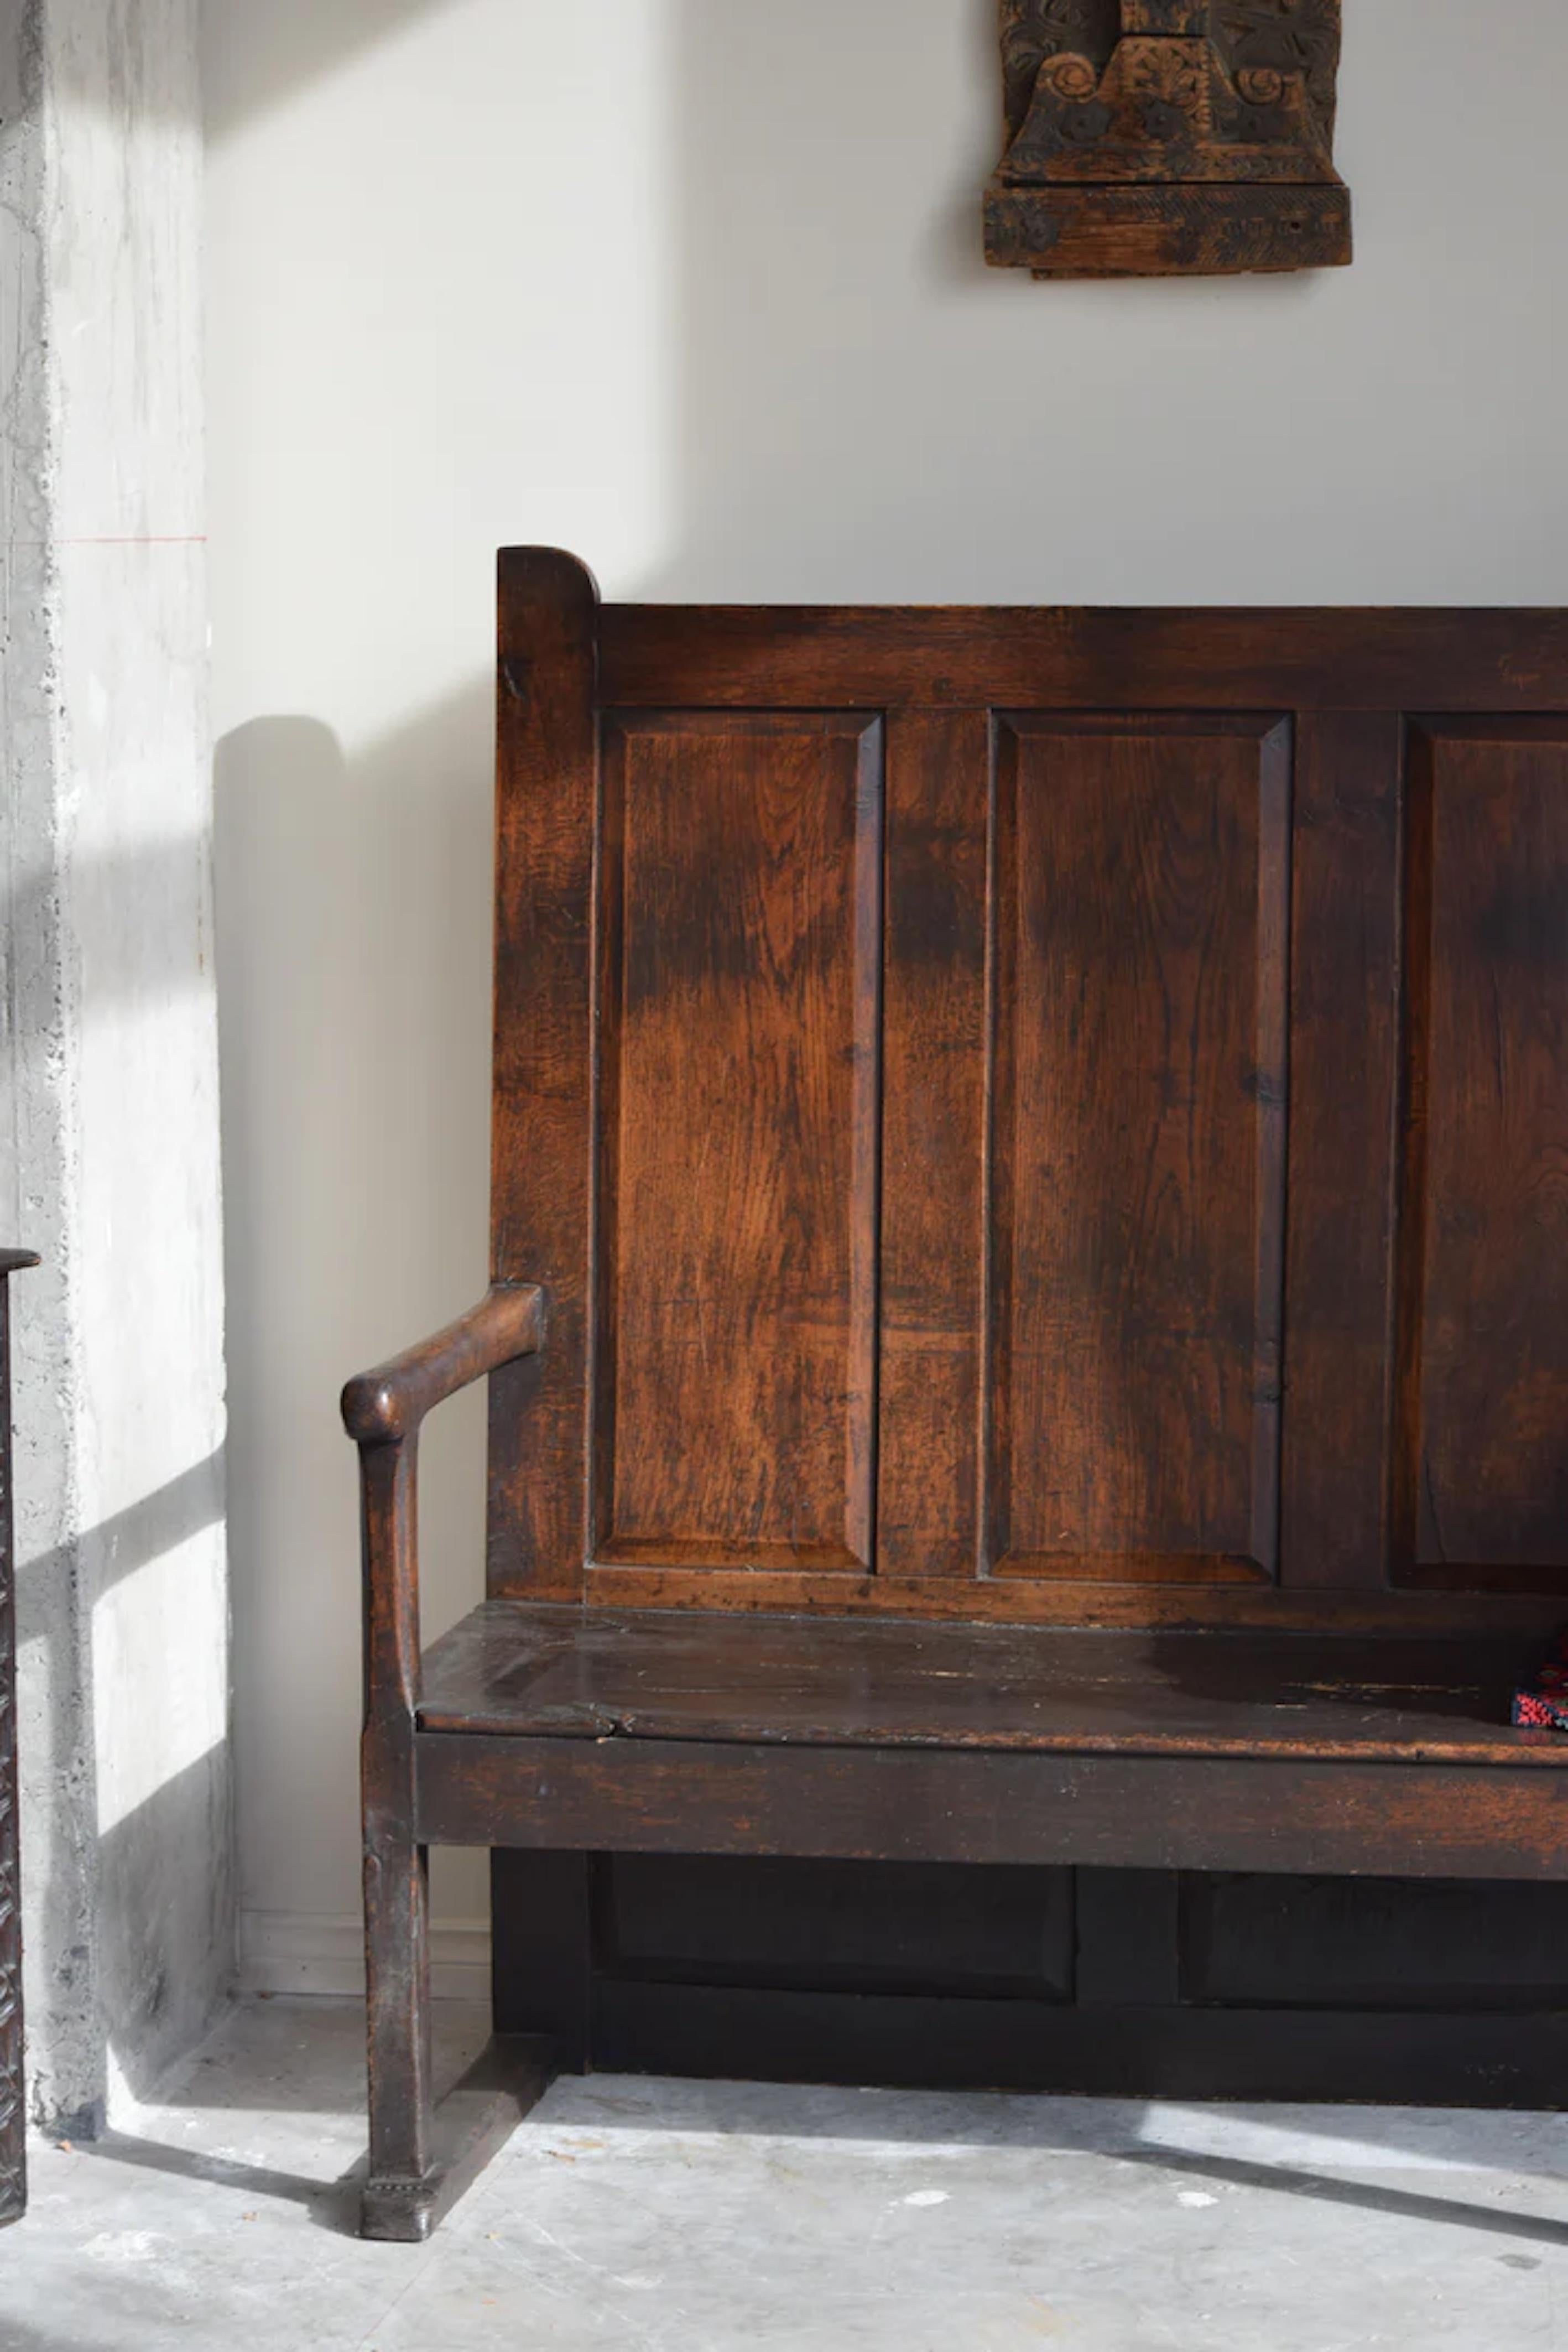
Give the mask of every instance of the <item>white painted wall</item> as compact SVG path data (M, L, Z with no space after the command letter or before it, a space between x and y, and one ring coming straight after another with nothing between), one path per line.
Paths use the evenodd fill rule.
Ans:
M1048 287L979 266L977 195L997 143L992 0L601 0L592 9L526 0L206 0L213 562L219 755L219 909L228 1202L242 1867L255 1980L347 1981L356 1882L357 1581L353 1458L333 1419L340 1379L477 1296L485 1271L491 554L498 541L556 541L586 554L612 595L1101 601L1568 601L1568 460L1565 451L1568 13L1558 0L1500 0L1479 37L1474 0L1348 0L1340 154L1357 197L1356 268L1296 281ZM426 1504L428 1626L438 1629L480 1592L481 1432L469 1405L432 1443ZM459 1859L438 1880L437 1908L460 1920L483 1910L481 1874Z

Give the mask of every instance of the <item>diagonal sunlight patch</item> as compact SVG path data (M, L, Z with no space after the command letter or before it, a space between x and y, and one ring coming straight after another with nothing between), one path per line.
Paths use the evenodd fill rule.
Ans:
M1458 2175L1499 2169L1512 2174L1522 2168L1521 2149L1515 2147L1511 2163L1498 2163L1485 2146L1460 2156L1450 2143L1448 2152L1420 2143L1437 2135L1425 2114L1412 2117L1406 2131L1390 2130L1395 2110L1377 2110L1377 2129L1362 2137L1354 2132L1355 2109L1343 2110L1343 2129L1312 2110L1281 2109L1277 2121L1218 2105L1183 2106L1155 2103L1146 2111L1139 2137L1148 2150L1265 2166Z
M227 1735L227 1611L224 1549L200 1530L145 1563L99 1595L93 1611L93 1697L99 1834L107 1834L170 1782L225 1742Z

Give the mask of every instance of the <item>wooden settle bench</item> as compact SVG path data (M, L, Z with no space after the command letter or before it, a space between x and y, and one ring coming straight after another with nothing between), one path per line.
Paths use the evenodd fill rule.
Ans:
M586 570L557 551L501 556L492 1288L472 1314L344 1392L363 1468L367 1686L363 1785L371 2096L367 2233L422 2237L548 2075L548 2053L506 2038L438 2109L431 2080L426 1853L441 1843L594 1853L822 1857L1528 1880L1568 1878L1568 1743L1509 1728L1509 1691L1564 1612L1568 1557L1568 614L1546 612L601 608ZM421 1656L415 1531L416 1438L428 1410L478 1378L489 1379L488 1600ZM515 1924L497 1906L497 1981Z

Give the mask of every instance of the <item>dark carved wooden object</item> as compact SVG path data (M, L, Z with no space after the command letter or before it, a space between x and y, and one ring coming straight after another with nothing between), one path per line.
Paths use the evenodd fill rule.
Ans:
M39 1262L30 1254L0 1248L0 2225L18 2219L26 2209L25 2116L16 1723L16 1612L9 1365L9 1276Z
M363 1469L367 1655L364 1790L371 2095L368 2231L420 2236L549 2072L538 2043L502 2038L483 2074L438 2104L430 2080L425 1852L444 1841L493 1850L498 2023L508 2036L549 2016L567 2063L591 2056L592 1856L779 1857L843 1863L1568 1881L1568 1745L1508 1727L1508 1686L1568 1605L1568 613L601 608L581 566L547 550L502 556L492 1290L463 1321L344 1393ZM476 1379L489 1380L488 1600L421 1656L414 1458L423 1415ZM1169 1969L1128 1962L1126 2000L1160 1999ZM1084 1892L1081 1948L1118 1940Z
M1051 278L1227 274L1342 265L1351 260L1350 199L1332 161L1341 0L1001 0L1007 149L985 198L986 250L990 262Z

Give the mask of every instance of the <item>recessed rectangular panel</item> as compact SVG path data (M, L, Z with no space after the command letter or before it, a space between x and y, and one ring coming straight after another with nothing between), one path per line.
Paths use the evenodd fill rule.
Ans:
M611 1932L617 1977L670 1982L891 1993L1011 1994L1035 2000L1068 2000L1073 1982L1073 1885L1070 1872L884 1861L862 1862L625 1853L605 1858L601 1914Z
M601 1071L594 1443L597 1552L611 1562L862 1570L871 1565L873 1464L881 913L881 723L862 715L627 715L606 729L601 898Z
M1181 1999L1193 2006L1467 2012L1508 2010L1561 2012L1564 1931L1568 1931L1568 1886L1440 1879L1318 1877L1272 1873L1266 1874L1183 1875L1181 1888Z
M1568 1572L1568 725L1557 720L1440 723L1413 732L1407 799L1405 1028L1406 1118L1399 1243L1395 1540L1396 1571L1420 1580L1480 1587L1553 1580Z
M1015 719L1000 722L998 743L990 1496L992 1559L1001 1572L1137 1580L1255 1580L1273 1577L1277 1560L1291 736L1288 722L1249 719Z

